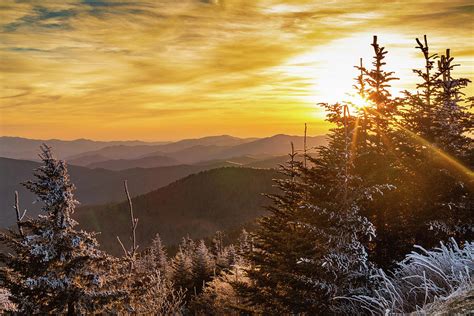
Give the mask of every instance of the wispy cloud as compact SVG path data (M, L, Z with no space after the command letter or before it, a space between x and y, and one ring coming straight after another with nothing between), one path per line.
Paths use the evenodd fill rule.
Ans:
M438 52L449 45L465 66L463 75L473 78L473 49L472 45L473 7L469 1L334 1L330 2L261 0L211 0L115 1L111 0L55 1L6 1L0 5L0 67L2 88L0 93L1 133L40 137L70 137L171 139L201 134L230 133L246 136L282 132L297 133L305 120L312 123L314 133L322 133L327 128L314 104L328 95L328 82L341 82L340 76L352 77L352 67L340 73L330 73L340 65L352 65L360 57L355 54L364 49L370 54L370 35L380 33L382 42L385 34L397 34L399 41L392 42L387 38L387 47L412 59L406 65L416 65L413 37L428 34ZM410 69L394 69L408 75ZM346 45L354 45L354 37L360 50ZM327 53L329 47L338 48L331 54ZM46 123L55 128L44 128ZM340 83L341 91L347 87Z

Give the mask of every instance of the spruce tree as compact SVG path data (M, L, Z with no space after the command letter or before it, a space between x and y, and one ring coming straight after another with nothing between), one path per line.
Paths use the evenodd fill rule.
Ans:
M365 236L373 234L373 227L368 220L359 214L357 198L372 194L358 186L356 178L351 176L351 156L349 152L350 140L354 130L353 121L347 117L343 118L343 105L337 104L328 107L329 111L328 119L337 125L329 137L329 145L319 149L319 158L306 157L310 163L306 169L301 162L296 160L296 152L292 151L289 162L282 170L285 177L276 181L282 193L270 196L274 204L268 208L271 214L259 221L259 227L254 236L253 249L244 255L250 266L246 272L251 282L240 286L241 293L248 299L251 304L261 306L267 313L303 313L322 314L336 311L338 303L331 299L342 293L359 292L364 288L369 270L366 251L362 242Z
M474 206L474 200L472 196L472 180L468 170L472 166L473 154L472 139L468 136L472 131L473 114L469 112L467 102L463 98L463 91L470 82L466 79L453 79L453 73L455 66L449 50L439 59L435 68L436 55L429 53L426 35L423 42L416 40L425 58L425 70L415 70L421 80L417 85L416 94L406 92L401 124L404 132L400 141L403 145L402 149L409 176L404 183L406 196L410 197L410 208L417 210L412 215L411 232L415 243L427 247L434 247L440 239L446 240L451 236L465 241L471 239L474 233L471 213ZM463 164L468 165L460 168Z
M98 249L98 244L93 234L75 229L77 222L71 217L78 202L73 197L74 186L70 181L65 162L55 158L47 145L42 145L40 157L43 163L35 172L36 180L26 182L25 186L37 196L37 200L42 203L42 214L36 219L27 219L18 224L22 229L18 232L11 230L7 233L0 234L0 241L14 252L10 255L2 254L0 258L4 265L1 269L1 280L11 293L11 298L21 313L32 314L40 313L77 314L100 312L105 310L121 296L120 292L109 286L110 278L106 273L108 265L114 265L116 261Z
M172 272L172 280L176 287L186 291L187 294L191 293L193 285L193 280L192 269L193 265L192 261L192 257L180 246L179 250L174 257L171 264Z
M400 100L392 96L390 90L391 81L398 80L392 71L385 71L387 50L379 44L377 36L374 36L372 44L374 55L371 70L361 64L356 67L361 73L356 79L357 93L367 100L366 104L358 109L351 108L351 113L356 116L356 132L352 141L352 145L354 153L354 173L358 175L362 181L364 187L384 186L391 189L362 202L360 212L374 224L377 230L377 235L372 244L370 254L371 259L380 266L385 267L389 266L398 259L402 258L406 252L406 240L410 237L399 233L406 227L406 221L412 211L402 205L407 205L406 201L400 200L400 196L395 188L401 188L405 180L404 167L401 161L400 132L397 121L400 111ZM394 205L401 205L395 208Z
M196 247L192 259L192 271L193 277L194 289L196 293L200 293L205 283L211 280L212 276L214 276L216 272L215 269L215 260L212 256L208 249L203 240L201 240Z
M438 63L438 71L442 74L437 81L437 90L435 90L435 102L438 103L434 114L432 128L435 138L435 144L448 153L469 163L468 157L472 158L472 139L468 135L473 132L474 120L474 114L468 110L468 105L465 104L464 94L463 90L468 86L471 80L464 78L454 78L453 75L454 68L460 65L452 63L454 59L450 53L450 49L446 49L446 55L442 55ZM474 164L471 159L471 166Z
M250 284L240 284L241 294L248 299L252 305L263 304L268 312L292 312L302 311L306 308L304 291L310 292L308 288L304 286L304 282L299 280L298 276L303 266L297 264L301 257L309 257L313 247L307 245L306 238L295 232L298 227L295 223L297 219L297 214L301 200L301 193L297 180L301 163L296 160L296 151L290 154L290 161L280 170L285 178L275 180L278 187L282 192L281 194L269 195L273 202L268 208L270 215L260 219L258 229L253 237L253 246L250 250L247 243L243 246L244 256L250 265L247 273L251 281Z
M166 250L162 243L162 241L159 234L156 234L152 241L151 245L145 252L140 260L142 264L147 269L157 271L160 273L161 277L166 278L168 277L170 271Z

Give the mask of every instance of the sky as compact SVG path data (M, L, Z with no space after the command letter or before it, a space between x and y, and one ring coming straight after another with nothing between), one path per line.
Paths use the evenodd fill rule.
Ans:
M447 47L460 65L455 74L474 80L474 4L471 0L429 1L403 1L207 0L118 1L110 0L55 1L1 0L0 5L0 135L34 138L117 140L121 139L168 140L226 134L242 137L259 137L282 133L302 134L305 121L309 124L309 135L322 134L329 130L318 102L333 102L347 98L357 72L353 66L362 58L370 63L372 35L377 35L381 44L387 48L387 70L392 70L402 79L394 83L393 93L414 88L416 78L410 69L424 66L421 53L415 49L415 38L427 34L432 52L442 54ZM474 95L472 85L467 95Z

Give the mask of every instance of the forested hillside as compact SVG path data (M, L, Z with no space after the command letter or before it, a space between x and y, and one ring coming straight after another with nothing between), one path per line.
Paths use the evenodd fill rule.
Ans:
M113 171L102 169L92 169L76 166L68 166L71 178L77 188L76 196L82 205L118 202L124 200L123 189L123 180L129 181L131 195L134 196L152 191L191 174L210 169L230 165L224 162L215 164L199 165L181 165L146 169L138 168L119 171ZM35 197L20 184L29 179L33 170L40 166L38 162L0 158L0 173L2 177L0 184L0 227L9 227L15 223L15 215L12 209L14 202L14 192L19 191L21 208L28 209L28 215L34 217L39 213L40 204L33 204Z
M142 246L147 246L155 234L159 233L166 245L177 244L184 235L194 239L208 237L220 230L234 230L264 214L264 206L269 203L269 199L263 196L261 192L274 193L278 191L273 186L273 179L279 177L278 172L271 170L225 167L202 172L187 177L155 191L132 198L135 216L139 218L140 228L137 232L137 240ZM103 248L118 256L122 251L115 236L128 236L129 226L128 201L117 204L100 205L78 208L74 216L85 230L92 231L100 231L98 238ZM122 188L122 197L126 198ZM133 184L129 183L130 189Z

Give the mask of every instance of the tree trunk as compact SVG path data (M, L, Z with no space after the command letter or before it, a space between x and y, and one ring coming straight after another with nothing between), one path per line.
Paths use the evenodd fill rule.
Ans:
M77 314L75 312L75 306L73 301L69 301L68 304L67 315L70 316Z

